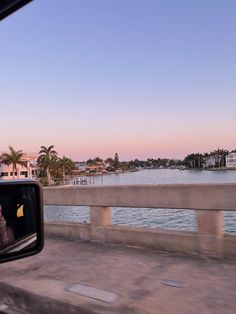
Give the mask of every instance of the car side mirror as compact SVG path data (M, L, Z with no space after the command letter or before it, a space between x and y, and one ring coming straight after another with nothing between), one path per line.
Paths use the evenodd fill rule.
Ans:
M28 3L32 1L33 0L1 0L0 3L0 20L4 19L4 18L13 13Z
M0 263L9 261L25 257L39 253L42 249L44 244L43 223L43 210L42 189L37 182L28 180L27 181L17 180L11 181L0 181Z

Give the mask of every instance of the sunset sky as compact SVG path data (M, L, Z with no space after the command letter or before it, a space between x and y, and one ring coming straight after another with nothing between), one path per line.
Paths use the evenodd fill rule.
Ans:
M38 152L41 145L48 146L53 144L60 155L64 155L80 161L97 156L105 158L118 152L121 160L128 160L134 158L144 159L151 157L183 158L187 153L210 151L219 148L236 149L236 0L202 0L195 1L183 0L68 0L36 0L0 23L0 99L1 129L0 151L6 150L10 145L28 152Z

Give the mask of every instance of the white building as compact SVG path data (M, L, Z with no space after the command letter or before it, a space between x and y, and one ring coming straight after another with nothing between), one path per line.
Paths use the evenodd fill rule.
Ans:
M229 153L226 157L226 167L232 168L236 168L236 152L233 152Z
M75 162L75 167L81 172L85 172L87 168L88 167L86 162Z
M208 156L210 157L205 157L203 163L203 167L206 168L215 167L218 161L218 159L214 156Z
M26 161L27 165L26 167L19 165L17 165L17 171L15 171L15 179L24 179L28 178L31 179L35 179L37 176L37 155L29 154L25 154L22 159L22 161ZM14 179L13 170L13 166L11 165L6 165L2 163L0 163L0 180L7 180Z

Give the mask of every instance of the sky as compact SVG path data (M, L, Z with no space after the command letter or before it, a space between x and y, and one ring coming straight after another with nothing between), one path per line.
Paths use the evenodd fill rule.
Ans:
M9 145L27 152L38 152L41 145L47 146L54 145L58 153L79 161L98 156L104 158L112 156L117 152L121 160L156 158L184 158L188 153L209 151L219 148L231 150L236 148L236 40L236 2L232 0L104 0L35 0L0 23L0 100L1 130L0 151L7 150Z

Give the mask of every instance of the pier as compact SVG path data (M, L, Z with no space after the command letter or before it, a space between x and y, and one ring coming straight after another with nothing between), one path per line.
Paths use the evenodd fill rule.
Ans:
M74 176L69 182L70 184L77 185L89 185L94 184L94 177L90 176L83 176L85 177L79 176Z
M84 205L90 207L90 223L78 223L49 221L45 222L46 247L39 255L1 265L1 286L2 304L10 310L17 308L28 313L103 313L172 314L179 313L234 314L236 306L236 236L224 233L223 211L236 211L236 184L196 184L180 185L96 186L49 187L44 189L44 203L48 205ZM111 207L122 207L153 208L184 209L194 211L197 229L193 232L150 228L124 227L112 225Z

